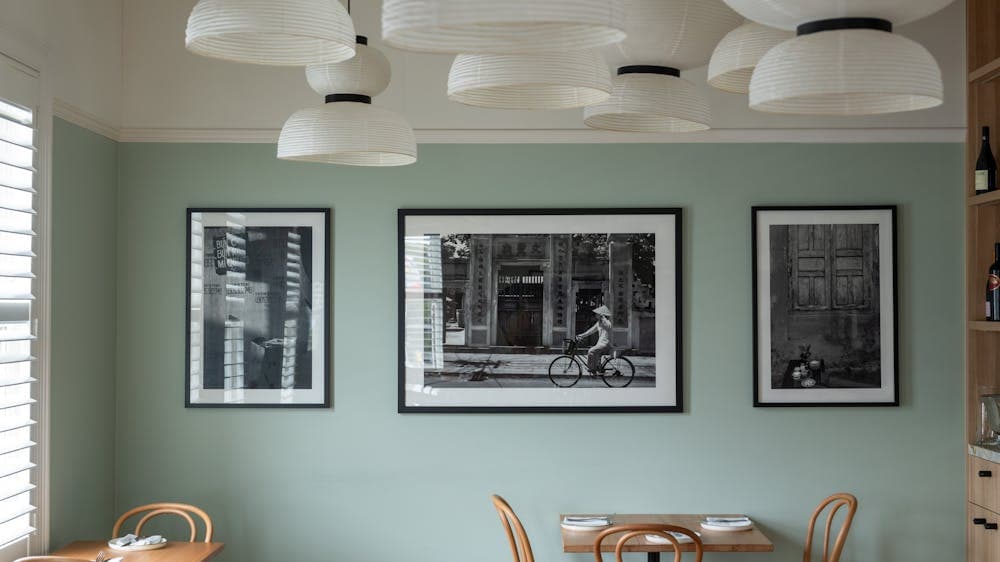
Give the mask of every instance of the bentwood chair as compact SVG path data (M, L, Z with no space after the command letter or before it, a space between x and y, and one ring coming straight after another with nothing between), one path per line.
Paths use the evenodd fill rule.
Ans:
M613 526L603 531L594 539L594 552L595 562L603 562L603 557L601 551L602 546L606 538L619 533L624 533L618 540L615 547L615 562L622 562L622 555L627 542L637 537L648 535L655 535L663 538L672 544L674 552L674 562L680 562L682 557L681 542L669 532L675 532L686 536L690 538L694 548L694 562L701 562L703 555L703 544L699 536L691 530L680 526L665 524L633 524Z
M811 562L813 535L818 518L826 508L830 508L825 525L823 541L822 562L839 562L840 557L857 508L857 498L849 493L837 493L826 498L816 507L809 521L803 557L803 562ZM829 541L834 519L839 509L847 505L847 510L831 551Z
M132 516L143 513L133 531L135 535L142 536L142 529L149 520L160 515L171 514L180 516L188 523L190 530L189 542L196 542L197 528L191 514L198 516L203 523L205 530L204 542L211 542L213 535L213 525L211 519L206 512L193 505L178 503L154 503L136 507L126 512L118 518L113 528L112 537L120 537L119 533L123 524Z
M495 494L490 497L499 515L506 533L513 556L513 562L534 562L533 554L530 542L526 533L519 519L505 499L498 495Z

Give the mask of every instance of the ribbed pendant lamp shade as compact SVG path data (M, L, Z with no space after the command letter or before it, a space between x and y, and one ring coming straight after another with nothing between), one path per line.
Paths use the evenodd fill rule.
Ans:
M680 71L705 64L709 59L713 48L725 34L739 25L744 20L720 0L626 0L626 28L628 36L619 47L627 62L613 79L613 92L608 100L585 108L584 121L587 126L599 129L634 132L689 132L709 129L710 111L706 95L690 82L680 77Z
M586 107L584 111L584 124L593 128L617 131L636 132L691 132L709 129L710 113L708 102L692 83L677 76L645 73L631 73L616 76L613 80L614 87L611 97L602 103Z
M895 34L871 29L844 29L799 36L781 43L768 52L757 65L750 84L749 106L753 109L766 112L819 115L868 115L925 109L939 105L943 102L943 89L940 69L933 57L924 47L913 41Z
M403 117L389 110L371 105L371 97L381 93L388 85L391 76L389 62L381 52L366 45L366 40L360 37L355 58L341 63L310 66L306 69L307 80L313 89L326 97L327 103L320 107L307 108L296 112L285 122L279 137L277 155L279 159L363 166L395 166L413 163L417 157L416 140L412 129Z
M724 0L734 9L749 19L766 26L796 31L796 36L777 45L761 58L752 75L749 90L750 108L766 112L817 115L868 115L925 109L943 103L943 91L940 68L928 51L917 43L893 33L894 26L920 19L945 7L953 0Z
M279 139L277 156L281 159L301 161L364 166L394 166L410 164L416 161L417 153L415 137L411 128L402 117L392 111L365 103L347 102L337 102L298 111L289 118L282 129Z
M381 51L365 44L358 44L355 56L349 60L334 64L311 65L306 67L306 75L307 81L313 90L323 95L342 93L358 94L373 97L381 93L388 87L391 77L391 64Z
M478 107L506 109L559 109L581 107L606 100L611 93L611 78L609 70L601 55L595 50L560 52L521 55L463 54L457 56L452 65L448 81L448 98L454 101Z
M748 19L772 27L788 30L795 30L798 25L806 22L837 18L852 17L881 18L889 21L898 26L927 16L949 5L954 0L724 0L730 7Z
M501 54L575 50L595 48L621 41L625 37L622 0L384 0L382 15L383 39L387 45L411 51L441 53L486 53Z
M715 48L708 65L708 84L726 92L748 94L751 76L761 57L778 44L795 36L792 32L769 27L753 22L747 22L727 34Z
M186 48L199 55L238 62L272 65L304 66L308 64L340 62L354 57L355 32L350 16L338 0L199 0L189 16L186 33Z
M625 0L627 37L618 47L629 65L664 65L684 70L702 66L707 63L713 49L725 35L743 22L743 18L731 9L721 0Z

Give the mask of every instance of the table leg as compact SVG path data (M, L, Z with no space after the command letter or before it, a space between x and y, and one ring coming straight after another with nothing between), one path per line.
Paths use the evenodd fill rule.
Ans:
M660 553L658 552L648 552L647 555L647 562L660 562Z

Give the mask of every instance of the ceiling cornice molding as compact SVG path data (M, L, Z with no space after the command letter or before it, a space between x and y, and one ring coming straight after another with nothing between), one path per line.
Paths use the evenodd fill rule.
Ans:
M702 132L665 134L616 132L588 129L415 129L418 144L582 144L605 143L961 143L965 141L965 127L949 127L945 128L853 128L831 129L714 129ZM258 143L273 144L277 142L279 131L275 129L209 129L187 128L124 128L120 132L118 139L122 142L204 143Z
M122 141L122 130L108 123L95 115L85 111L75 106L57 98L52 99L52 110L53 116L58 117L64 120L118 142Z

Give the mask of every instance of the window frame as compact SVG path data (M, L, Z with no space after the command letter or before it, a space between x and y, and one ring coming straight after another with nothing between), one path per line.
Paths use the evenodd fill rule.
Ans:
M34 457L37 466L34 470L35 533L23 543L19 542L0 550L0 562L15 559L20 556L44 554L50 550L51 530L50 492L51 398L50 374L51 362L51 217L52 94L49 67L45 48L0 28L0 54L31 70L37 76L38 88L34 117L36 158L35 187L35 227L37 248L34 266L35 280L33 309L36 339L34 372L37 380L37 402L34 406L36 419Z

